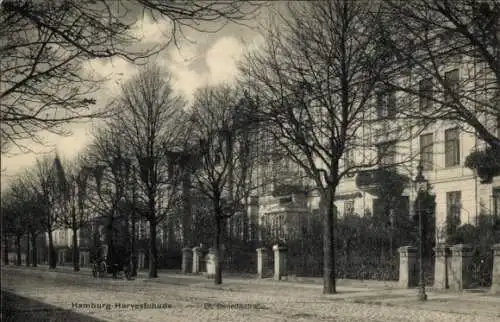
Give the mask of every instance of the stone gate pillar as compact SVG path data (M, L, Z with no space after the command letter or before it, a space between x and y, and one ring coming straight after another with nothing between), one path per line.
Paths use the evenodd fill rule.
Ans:
M256 249L257 255L257 277L260 278L264 278L265 276L265 271L267 262L269 259L265 248L258 248Z
M493 252L493 260L492 279L491 292L496 294L500 294L500 244L496 244L492 246Z
M274 278L275 280L279 280L286 279L287 277L287 248L282 246L276 245L273 246L274 256Z
M182 250L182 261L181 268L182 274L186 274L190 273L193 269L193 251L192 249L188 247L184 247Z
M58 254L59 254L59 265L64 266L65 262L66 252L65 250L61 249Z
M183 274L186 274L192 271L193 257L193 253L191 248L186 247L182 249L182 260L181 269Z
M194 274L198 274L200 271L201 258L202 254L202 249L199 247L194 247L192 250L193 254L192 269L192 273Z
M83 267L88 267L89 265L90 254L88 250L85 249L80 251L80 266Z
M140 250L142 251L139 251L138 256L138 268L140 269L144 269L145 267L145 255L144 251Z
M448 246L444 244L439 244L434 248L435 254L434 281L433 288L442 290L449 287L448 279L450 264L450 250Z
M403 288L409 288L417 286L417 282L416 275L417 271L416 264L417 264L416 260L416 256L417 248L412 246L403 246L398 249L400 259L399 278L399 286Z
M449 288L455 291L460 291L470 286L472 274L471 270L472 254L472 249L471 245L465 244L458 244L450 247L450 249L452 254L450 266L449 277Z
M214 278L216 274L217 258L216 250L213 248L209 248L208 254L206 256L206 274L207 278Z

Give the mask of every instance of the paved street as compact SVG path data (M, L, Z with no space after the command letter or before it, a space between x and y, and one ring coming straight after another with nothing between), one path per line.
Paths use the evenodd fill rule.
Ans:
M471 295L476 300L467 302L470 297L459 298L453 297L457 313L443 312L443 307L449 307L450 295L430 294L430 302L423 304L408 299L409 290L373 290L344 286L339 288L339 294L322 296L320 286L309 284L260 282L255 280L227 279L223 286L213 286L209 280L198 277L171 274L152 281L142 278L133 281L106 279L94 279L86 272L75 273L49 272L43 269L2 267L2 289L8 293L9 310L5 310L7 321L28 321L30 314L37 317L36 321L93 321L99 320L110 321L321 321L496 321L500 316L500 307L498 297ZM397 301L404 302L402 306L396 305ZM378 304L362 304L368 301ZM13 296L22 296L21 301Z

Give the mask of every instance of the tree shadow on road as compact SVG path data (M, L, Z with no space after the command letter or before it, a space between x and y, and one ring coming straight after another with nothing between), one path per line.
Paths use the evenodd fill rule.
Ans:
M2 316L1 321L9 322L20 321L18 322L33 321L49 321L53 322L57 321L94 322L104 322L102 320L69 310L63 309L38 301L1 290L1 300Z

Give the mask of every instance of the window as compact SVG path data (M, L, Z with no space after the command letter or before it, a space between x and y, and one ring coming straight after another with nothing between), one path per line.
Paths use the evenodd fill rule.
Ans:
M234 214L232 218L233 234L237 239L242 238L243 234L243 217L242 219L243 213L239 212L239 213Z
M352 149L346 149L344 153L344 169L347 169L353 166L354 166L354 150Z
M139 240L144 239L146 239L146 228L143 221L139 221L138 238Z
M420 138L420 155L422 162L422 163L424 170L432 170L433 168L433 135L434 134L430 133L429 134L421 135Z
M460 224L461 218L461 191L446 192L447 208L447 215L448 233L451 234L455 233L456 229Z
M492 196L493 198L493 216L498 218L499 216L500 218L500 188L495 188L494 187Z
M453 129L449 129L445 131L445 166L448 167L455 166L460 164L460 150L459 129L454 127Z
M378 160L379 160L381 165L385 166L389 166L395 164L396 160L396 142L392 141L394 142L387 142L380 144L377 146Z
M500 114L498 114L496 118L496 132L497 138L499 138L500 140Z
M345 201L344 202L344 216L354 215L354 200L347 200Z
M387 109L388 109L387 113L389 118L396 116L396 95L395 91L390 91L387 95Z
M433 94L433 85L432 80L433 79L430 78L422 80L419 83L419 106L421 111L423 111L431 109L433 101L432 102Z
M283 240L285 236L284 225L285 224L284 217L283 215L273 215L271 218L271 227L270 227L272 234L272 238L274 239L278 239Z
M396 114L396 96L394 91L390 90L384 90L386 91L381 91L376 94L376 102L377 116L379 119L386 118L393 118Z
M452 95L456 95L458 93L459 89L459 80L460 82L459 75L459 71L458 69L454 69L445 73L445 81L446 87L444 90L444 99L445 103L451 103L453 99Z

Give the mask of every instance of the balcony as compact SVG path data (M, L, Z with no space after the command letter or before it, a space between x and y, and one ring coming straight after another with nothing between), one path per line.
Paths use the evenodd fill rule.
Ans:
M500 148L496 147L487 147L486 149L480 150L475 151L468 155L465 161L465 166L470 169L474 170L479 178L481 184L487 184L492 182L493 178L500 175Z
M273 197L278 198L282 197L283 198L289 197L289 196L302 194L303 195L307 194L308 190L307 187L301 184L277 184L274 188L272 193Z
M403 192L409 182L409 178L406 176L399 173L394 169L373 169L367 170L359 171L356 180L356 184L359 189L377 197L400 196Z

